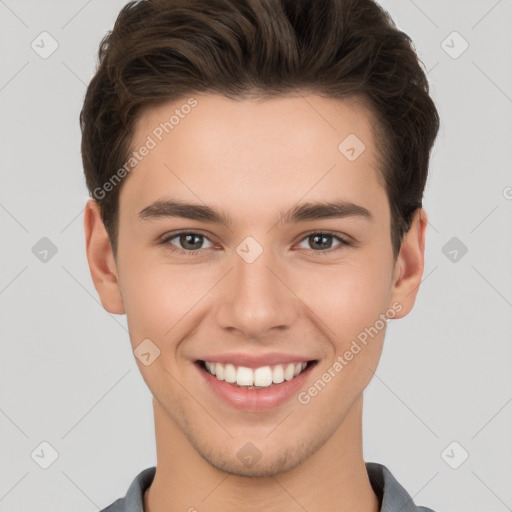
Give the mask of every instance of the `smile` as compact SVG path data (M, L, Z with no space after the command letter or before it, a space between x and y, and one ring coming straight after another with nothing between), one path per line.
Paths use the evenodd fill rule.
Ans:
M196 360L194 365L202 382L206 384L207 393L211 393L214 400L219 399L230 407L247 412L260 413L271 410L293 399L307 383L319 360L274 353L255 356L250 356L246 354L222 354L222 361L210 361L208 357Z

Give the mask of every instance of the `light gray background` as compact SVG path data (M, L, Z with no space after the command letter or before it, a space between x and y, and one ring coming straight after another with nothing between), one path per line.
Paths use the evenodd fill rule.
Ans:
M55 1L0 0L0 147L1 163L0 218L1 225L0 298L1 357L0 362L0 511L94 511L124 495L137 472L156 463L151 398L138 370L130 346L124 316L109 315L100 305L89 274L85 254L82 214L87 195L81 167L78 117L86 85L93 74L99 40L112 25L124 0ZM387 0L382 2L402 29L411 36L427 71L443 124L434 150L425 203L429 218L425 276L414 311L404 319L390 322L381 364L365 395L365 460L383 462L418 502L439 511L496 512L512 510L512 340L512 166L512 0ZM30 47L43 30L49 32L60 47L45 60ZM58 452L58 459L47 469L42 469L30 455L45 440ZM43 237L48 237L59 251L45 263L39 260L31 249ZM454 262L442 252L444 245L455 236L469 249ZM462 40L451 32L457 31L470 45L458 59L448 55L460 52ZM470 456L458 469L450 468L461 460L464 449ZM443 451L453 441L459 443L454 450Z

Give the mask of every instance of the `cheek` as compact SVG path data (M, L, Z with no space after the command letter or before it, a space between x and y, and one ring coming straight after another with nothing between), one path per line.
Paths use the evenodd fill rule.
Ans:
M172 343L174 333L181 330L187 322L189 317L193 317L201 301L216 282L210 269L197 270L178 266L166 265L160 262L151 264L150 258L146 261L141 257L124 260L124 267L120 269L120 275L127 278L121 280L121 286L132 345L137 345L142 340L148 338L153 340L162 350L165 344Z
M381 355L387 324L380 316L389 311L390 281L390 269L386 262L375 261L371 264L362 264L341 265L325 274L313 276L303 284L304 301L328 328L324 329L329 344L328 355L323 367L324 373L320 376L321 383L303 391L300 403L308 403L314 399L318 411L332 410L340 421L357 398L369 383L378 364ZM332 407L333 402L339 407L334 411ZM328 392L318 391L325 386Z
M389 277L390 271L386 263L376 261L371 264L362 262L350 263L325 268L316 272L309 273L310 277L302 282L300 295L304 301L332 331L330 337L334 336L343 345L349 340L357 336L361 331L375 323L381 313L385 313L388 307L391 282Z

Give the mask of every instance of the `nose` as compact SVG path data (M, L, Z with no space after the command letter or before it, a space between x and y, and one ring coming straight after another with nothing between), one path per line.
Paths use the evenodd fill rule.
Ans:
M236 253L233 258L234 267L227 277L222 294L218 299L216 311L217 322L220 327L232 331L237 331L247 338L262 338L273 330L282 330L291 327L297 318L299 313L300 300L287 282L286 272L276 262L270 251L264 251L255 261L248 263Z

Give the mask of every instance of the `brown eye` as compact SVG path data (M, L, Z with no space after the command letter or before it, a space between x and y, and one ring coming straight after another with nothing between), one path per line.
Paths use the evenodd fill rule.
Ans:
M213 245L208 239L208 238L201 234L193 232L180 232L165 238L162 242L162 244L169 246L169 249L184 252L197 252L201 249L208 248L203 246L206 240L211 246ZM171 242L176 239L177 243Z
M301 243L305 241L309 247L302 247L307 249L311 249L315 252L328 252L336 249L343 246L350 245L348 241L340 237L333 234L320 232L310 234L303 239ZM336 243L333 246L333 242L338 242Z
M196 250L201 248L202 242L203 237L201 235L191 234L180 234L178 236L179 242L182 248L189 250Z

